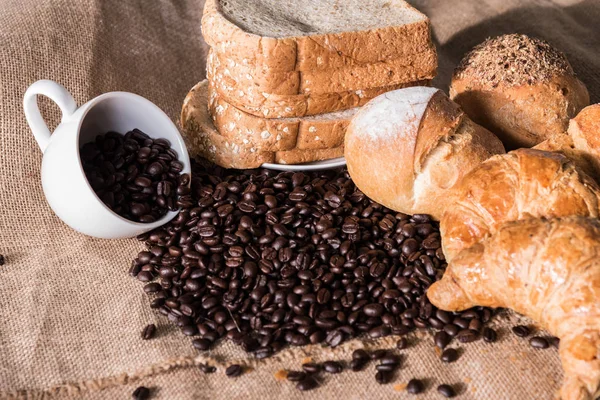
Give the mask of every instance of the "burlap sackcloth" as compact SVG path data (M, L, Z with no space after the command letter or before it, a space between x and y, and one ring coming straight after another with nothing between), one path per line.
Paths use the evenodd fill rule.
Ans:
M301 393L291 383L274 379L273 375L279 368L298 368L303 357L310 355L316 360L334 358L348 359L352 347L394 346L390 338L379 343L351 341L333 354L318 348L294 349L259 365L248 360L253 371L233 380L225 377L220 362L250 359L228 342L209 353L220 370L212 375L203 375L194 365L206 358L193 350L188 339L150 308L141 284L127 275L129 263L141 246L135 240L109 241L92 239L74 232L55 217L43 198L39 172L41 154L24 120L21 97L29 84L44 77L64 83L80 104L104 91L121 90L134 92L153 100L176 121L185 93L204 76L205 47L200 34L201 0L5 0L0 3L0 253L5 255L8 263L0 268L0 397L18 396L32 398L73 396L77 398L126 399L139 384L154 388L155 399L295 398L409 398L406 392L394 392L393 385L415 377L425 378L429 390L421 398L440 398L434 388L441 383L457 384L463 399L552 399L562 377L556 350L535 350L509 332L510 324L499 318L501 342L491 345L482 342L459 346L465 350L457 363L442 366L429 335L424 335L407 354L401 370L396 375L394 384L377 385L372 365L361 373L345 372L336 376L323 376L324 385L313 392ZM465 51L490 36L514 31L543 37L567 53L579 76L589 86L593 101L600 101L600 1L596 0L472 0L416 0L412 3L431 17L438 46L441 69L436 85L447 89L450 73ZM158 338L142 342L140 332L147 323L157 323ZM45 103L45 113L55 126L59 116L56 107Z

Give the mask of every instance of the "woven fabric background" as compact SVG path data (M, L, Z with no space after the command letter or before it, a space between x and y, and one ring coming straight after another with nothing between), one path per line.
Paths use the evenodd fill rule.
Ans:
M392 385L376 385L372 368L358 374L348 372L326 379L324 386L309 393L299 393L290 383L278 381L272 376L280 368L298 368L303 357L348 359L351 349L362 346L394 346L390 338L379 343L351 341L333 354L319 348L292 349L260 365L245 358L245 354L228 342L200 358L188 339L150 308L141 284L127 274L130 262L141 246L134 240L109 241L90 239L69 229L52 212L43 198L39 170L42 156L26 124L22 109L22 97L28 85L40 78L57 80L70 90L80 104L101 93L116 90L131 91L151 99L176 121L186 91L204 77L206 46L201 38L200 23L203 0L3 0L0 4L0 208L0 253L5 255L8 263L0 268L0 398L15 397L31 398L64 397L103 399L129 398L131 391L140 384L155 388L156 399L316 398L408 398L408 394L395 392ZM413 0L413 4L431 17L440 56L440 74L434 84L446 90L451 72L466 50L490 36L515 31L542 37L566 52L580 78L588 85L594 102L600 101L600 2L596 0ZM501 341L493 346L482 342L461 346L464 352L457 363L442 366L428 334L415 341L393 383L405 383L413 376L425 378L429 389L422 398L440 398L434 388L441 383L457 384L464 399L552 399L562 377L556 350L536 351L510 333L506 317L495 322L500 327ZM242 360L254 370L234 380L225 377L220 366L231 360ZM219 366L219 373L204 376L194 365L208 357ZM158 324L158 338L145 342L140 339L140 330L148 323ZM58 108L44 101L42 109L53 127L59 119Z

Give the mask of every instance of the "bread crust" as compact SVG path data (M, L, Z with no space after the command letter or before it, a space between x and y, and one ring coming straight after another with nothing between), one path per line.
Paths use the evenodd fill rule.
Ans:
M254 65L263 65L278 71L304 71L329 70L346 66L372 64L377 62L407 57L422 52L431 47L431 29L429 19L424 16L423 20L401 26L393 26L364 31L282 38L265 37L246 32L227 19L220 11L218 0L206 0L202 21L202 29L203 35L208 44L219 52L239 62ZM407 4L407 7L417 11Z
M352 121L347 131L345 141L345 154L349 172L355 183L367 196L389 208L408 214L425 213L439 219L447 206L452 202L448 196L449 190L470 170L492 155L505 152L502 144L493 134L469 120L462 110L441 91L430 88L412 88L388 93L374 100L362 108Z
M316 117L311 118L268 119L255 116L238 109L221 98L213 89L209 88L209 110L214 124L220 134L233 141L239 143L249 144L262 151L283 151L296 149L324 149L342 146L346 129L352 117L358 109L349 110L336 118L329 116L321 118Z
M553 136L564 134L567 130L570 118L574 117L583 108L589 104L589 94L584 84L573 76L555 76L547 81L529 85L516 86L501 84L494 88L478 81L473 77L463 75L461 78L453 78L450 93L451 98L463 107L466 113L477 123L496 133L508 149L513 149L525 147L532 147Z
M250 64L244 65L228 57L224 54L219 54L211 49L208 56L209 63L213 63L216 72L222 73L232 86L239 88L252 87L261 92L280 95L291 95L305 93L323 93L340 92L388 86L422 80L429 80L435 78L437 71L437 55L433 44L428 50L405 58L383 61L371 64L353 66L321 71L302 71L282 72L260 65Z
M362 106L371 99L379 95L398 88L429 84L429 81L421 81L376 88L361 90L330 93L308 93L293 95L280 95L261 92L253 86L238 87L236 82L226 77L223 72L217 70L209 58L207 64L207 76L219 97L245 112L263 118L294 118L328 113Z
M600 189L595 181L578 168L564 155L531 149L519 149L506 154L492 157L466 175L452 190L453 206L446 209L440 221L440 229L443 240L444 255L450 261L462 250L468 248L495 232L503 223L529 218L551 218L567 216L599 217Z
M181 117L182 134L189 153L193 157L199 156L225 168L248 169L260 167L263 163L271 163L275 161L275 152L260 151L254 147L237 143L219 134L209 115L207 106L208 98L206 81L202 81L192 88L186 97L182 108Z
M327 149L307 150L301 150L297 149L289 151L276 152L275 161L280 164L300 164L330 159L344 156L344 146L339 146L341 147Z

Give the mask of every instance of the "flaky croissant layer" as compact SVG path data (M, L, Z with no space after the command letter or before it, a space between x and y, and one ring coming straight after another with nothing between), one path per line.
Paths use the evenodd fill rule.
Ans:
M600 386L600 222L597 218L570 217L561 219L529 219L505 223L491 236L460 252L449 265L442 280L435 283L428 289L428 297L435 306L445 310L458 311L475 306L502 307L510 308L539 322L553 334L561 339L560 354L565 373L561 396L562 400L582 400L595 399Z

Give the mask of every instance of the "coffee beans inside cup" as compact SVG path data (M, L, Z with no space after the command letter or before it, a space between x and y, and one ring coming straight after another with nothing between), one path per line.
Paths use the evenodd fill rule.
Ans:
M189 175L181 173L185 165L179 161L177 153L172 149L169 141L165 139L153 139L137 128L124 134L110 132L96 137L95 141L83 145L80 150L80 157L87 180L99 198L113 211L119 215L132 221L147 223L154 222L162 217L169 211L174 211L184 206L192 206L189 185Z

